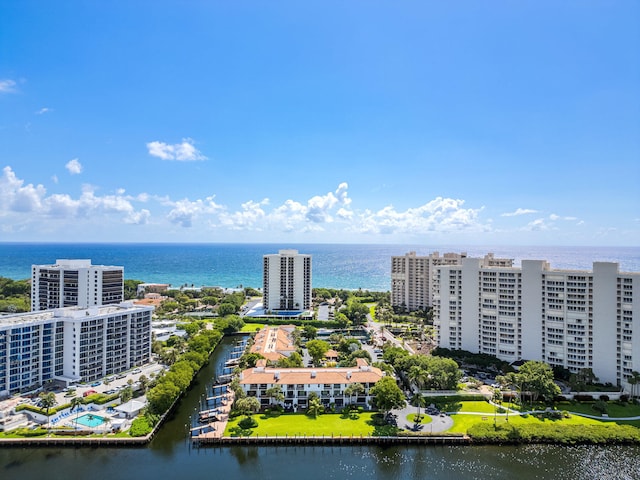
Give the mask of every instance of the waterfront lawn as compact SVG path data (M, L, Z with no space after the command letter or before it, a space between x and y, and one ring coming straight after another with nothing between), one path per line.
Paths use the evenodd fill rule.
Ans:
M614 418L635 417L640 416L640 405L635 404L620 404L614 401L609 401L607 404L607 411L608 417ZM556 404L556 406L559 410L563 410L597 416L600 414L592 408L594 402L585 402L572 404L569 402L564 402ZM640 427L640 420L607 420L603 417L602 421L608 423L626 424Z
M470 401L468 402L458 402L461 407L458 414L452 414L451 417L454 421L454 426L448 431L454 433L466 433L471 426L480 423L493 425L495 412L494 406L486 402ZM523 416L515 414L509 414L508 418L504 415L499 415L495 416L497 426L509 424L515 425L538 424L542 424L546 423L550 425L561 423L567 425L594 425L601 424L601 421L573 415L569 418L554 420L547 418L542 414L538 415L529 415ZM475 412L480 412L480 415L474 415Z
M376 412L364 412L357 415L349 416L338 414L323 414L313 418L301 413L295 414L269 415L254 415L254 419L258 421L258 426L250 430L242 430L237 423L246 417L242 416L229 420L223 436L271 436L275 437L294 436L367 436L394 435L398 429L390 426L376 426Z

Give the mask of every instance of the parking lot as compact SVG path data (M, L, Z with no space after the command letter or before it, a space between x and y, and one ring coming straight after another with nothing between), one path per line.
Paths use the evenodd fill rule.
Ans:
M101 380L84 384L77 384L65 389L58 389L53 391L56 397L57 405L62 405L70 402L73 397L82 397L94 393L115 394L128 386L130 379L133 388L139 387L139 378L144 374L148 380L158 374L165 367L156 363L151 363L122 373L108 376ZM37 404L38 400L37 395L30 403Z

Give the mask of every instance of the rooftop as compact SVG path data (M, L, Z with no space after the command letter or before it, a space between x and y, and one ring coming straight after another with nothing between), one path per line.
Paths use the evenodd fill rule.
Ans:
M47 321L56 318L63 320L83 319L87 317L95 317L135 310L147 310L153 307L139 305L135 305L131 302L123 302L119 304L107 305L84 308L75 306L34 312L19 313L10 315L0 316L0 327L35 323Z
M241 373L240 380L240 384L273 384L275 383L283 385L304 384L340 384L363 383L375 383L384 376L383 372L378 368L369 366L365 360L359 366L353 367L325 368L279 368L257 367L245 370Z

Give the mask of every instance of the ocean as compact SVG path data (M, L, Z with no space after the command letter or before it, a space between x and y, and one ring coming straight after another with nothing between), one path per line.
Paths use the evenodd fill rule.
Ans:
M518 265L522 259L548 260L553 268L590 270L594 261L610 261L619 263L621 272L640 272L640 247L466 246L391 245L353 244L181 244L147 243L0 243L0 276L17 280L30 278L31 264L53 264L58 259L90 259L94 265L116 265L125 267L125 279L133 279L151 283L169 283L175 286L218 286L226 288L262 286L262 258L264 254L276 253L281 249L296 249L301 253L312 254L313 287L386 291L390 289L390 260L392 255L403 255L411 251L423 256L433 252L465 252L472 257L480 257L491 251L498 257L513 258Z

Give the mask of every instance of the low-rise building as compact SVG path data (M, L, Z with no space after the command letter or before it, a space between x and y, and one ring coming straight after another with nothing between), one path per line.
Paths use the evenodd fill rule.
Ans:
M293 325L274 326L266 326L259 330L254 338L254 342L250 349L250 353L257 353L261 355L266 359L274 362L283 358L288 357L297 350L292 334L296 327Z
M358 364L354 367L320 368L274 368L266 367L263 362L252 368L244 370L240 375L240 384L247 395L255 397L260 400L262 407L266 407L275 401L267 395L267 390L275 386L280 386L285 399L278 403L286 408L290 408L294 410L307 408L310 394L314 392L325 406L333 404L338 408L351 404L366 406L370 404L371 400L370 389L385 375L379 368L370 366L365 359L357 359ZM363 384L363 391L358 395L352 397L344 393L348 386L357 383Z

